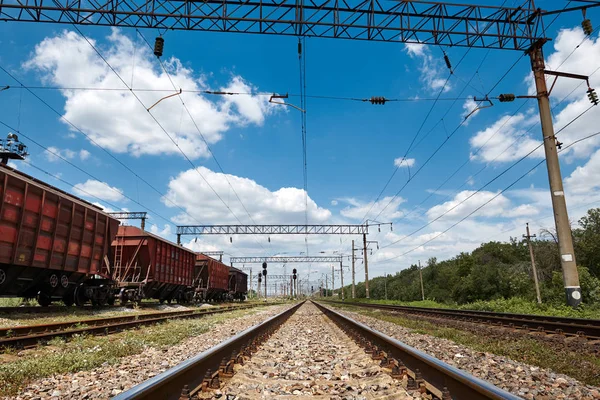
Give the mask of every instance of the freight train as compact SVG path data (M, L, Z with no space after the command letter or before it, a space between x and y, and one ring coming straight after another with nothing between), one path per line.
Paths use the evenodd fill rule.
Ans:
M67 305L91 303L95 305L136 302L146 299L156 299L162 302L176 301L182 303L209 301L244 300L247 293L247 274L203 254L199 254L134 226L125 226L97 206L7 166L0 164L0 297L36 298L40 305L47 306L53 301L61 300Z

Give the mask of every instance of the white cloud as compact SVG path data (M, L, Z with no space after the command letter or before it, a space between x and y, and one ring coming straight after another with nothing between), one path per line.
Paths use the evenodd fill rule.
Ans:
M56 162L61 160L60 156L61 157L68 160L71 160L77 157L77 156L83 161L87 160L90 156L90 152L82 148L79 152L74 151L70 149L61 149L54 146L50 146L44 152L47 160L51 162Z
M585 165L579 166L572 172L570 176L565 179L565 185L571 193L578 194L587 194L596 190L600 189L600 150L597 150L590 158Z
M66 100L64 116L102 146L119 153L127 152L137 156L144 154L178 154L178 150L146 111L130 93L115 91L74 91L66 89L61 91ZM262 125L266 116L277 109L268 102L268 96L216 96L210 99L191 91L209 89L203 80L195 77L192 70L184 67L178 59L172 58L166 61L167 67L176 86L185 90L181 96L208 143L216 143L231 126ZM63 31L59 35L47 38L37 45L31 59L24 64L25 68L40 71L44 82L63 87L83 87L120 88L124 85L97 55L88 43L74 32ZM114 28L108 39L109 44L106 48L91 39L115 70L130 84L133 68L135 68L133 88L162 89L172 87L168 77L162 70L147 47L133 42ZM194 158L208 155L206 147L195 127L177 98L170 98L156 105L151 112L187 155ZM240 76L233 76L229 84L215 89L227 91L251 92L255 89ZM148 108L169 93L165 92L141 92L135 92ZM135 64L132 58L135 50Z
M401 158L396 158L394 161L394 165L399 168L403 168L401 167L407 168L412 167L415 163L415 159L411 158L403 159L405 158L399 157Z
M102 182L95 180L90 179L83 183L79 183L73 186L75 194L85 197L94 197L102 200L109 201L122 201L124 198L122 190L115 187L111 187L104 182Z
M405 49L407 53L411 58L419 60L421 64L419 67L420 74L420 79L425 88L436 93L443 87L444 88L443 92L448 92L452 88L450 82L446 83L446 79L445 75L447 70L445 65L439 56L434 57L431 52L431 50L424 45L411 43L405 43Z
M90 156L90 152L84 149L82 149L81 151L80 149L79 156L82 161L83 161L87 160Z
M168 199L184 208L194 219L183 213L176 216L173 220L179 223L197 223L201 221L205 223L237 223L236 219L223 203L218 198L200 174L205 178L240 220L250 223L249 218L235 195L231 190L224 174L215 172L203 167L198 167L197 171L192 169L182 172L177 177L170 179L168 191L163 201L166 206L173 207L172 203ZM226 176L256 223L287 223L291 224L302 223L304 219L305 203L304 190L291 187L271 191L251 179L230 175ZM320 207L309 197L308 202L308 215L310 223L321 223L331 217L331 211Z
M478 192L466 190L460 192L451 200L432 207L427 212L428 219L432 220L446 213L442 218L447 219L459 219L464 217L476 209L489 201L490 202L473 215L477 217L494 217L511 218L525 216L536 215L539 211L534 207L525 203L516 207L511 200L502 194L494 198L499 192L483 191Z
M172 234L172 229L170 224L165 224L162 230L157 225L153 224L150 227L150 232L159 236L166 238Z
M341 210L340 214L345 217L355 220L362 220L368 212L370 216L381 214L377 219L387 222L401 217L404 215L404 211L399 210L400 205L406 201L403 198L398 196L394 198L388 196L381 199L375 203L373 201L366 203L353 198L340 199L350 205Z
M338 201L336 200L332 200L331 203L332 206L336 206L338 205Z
M526 129L533 123L533 119L528 117L524 114L517 114L513 116L503 116L492 125L476 133L469 141L472 151L477 153L472 155L472 159L487 162L508 162L517 160L530 152L538 146L542 142L532 138ZM533 153L529 158L544 158L543 148L541 147Z

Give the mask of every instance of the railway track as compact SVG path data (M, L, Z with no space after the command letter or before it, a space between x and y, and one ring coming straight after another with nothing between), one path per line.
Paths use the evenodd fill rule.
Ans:
M589 319L545 316L526 314L498 313L494 312L450 309L438 309L422 307L360 303L345 303L337 301L327 301L327 303L391 311L415 315L448 319L481 324L500 326L514 329L556 335L586 338L590 340L600 340L600 320L593 320Z
M170 303L164 304L157 302L142 302L142 303L135 305L131 303L124 305L117 305L119 304L112 305L96 306L88 305L75 307L71 306L63 306L57 305L44 307L38 306L0 307L0 315L23 314L41 314L64 313L68 313L80 311L90 311L105 310L125 308L147 308L156 307L164 305L171 305ZM185 304L186 307L193 307L194 305ZM224 303L220 305L229 305L233 303ZM173 303L174 305L178 303Z
M247 399L269 398L275 396L307 396L351 398L376 398L413 399L416 392L442 400L459 399L517 399L520 398L410 347L320 304L303 302L162 373L117 396L114 400L151 399L172 399L237 398L238 394ZM344 375L333 378L335 371Z
M76 335L87 334L110 334L144 325L150 325L173 319L199 318L204 316L238 310L253 308L263 304L216 307L208 309L191 309L179 311L174 311L150 313L102 318L98 318L46 324L0 328L0 349L13 348L23 348L35 346L57 337L66 338Z

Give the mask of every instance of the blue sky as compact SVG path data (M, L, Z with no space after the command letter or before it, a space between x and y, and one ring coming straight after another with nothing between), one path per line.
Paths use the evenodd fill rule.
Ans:
M199 170L195 171L140 103L129 92L67 90L71 87L121 88L125 87L81 36L68 25L2 23L0 65L25 85L62 88L31 90L167 197L167 201L65 122L5 73L0 71L0 84L12 87L0 93L0 121L21 132L21 140L30 147L29 164L17 163L18 169L110 209L149 210L151 230L173 240L176 224L238 223L229 208L244 224L252 221L236 197L236 193L256 223L304 223L301 127L301 113L290 107L268 104L268 97L257 93L288 93L295 96L300 92L297 38L288 37L192 32L167 32L163 57L177 87L184 90L182 97L227 177L223 176L178 97L166 99L151 110L153 114ZM455 48L445 48L455 70L408 155L378 203L372 204L400 161L427 114L449 73L441 48L308 38L305 45L307 94L311 96L410 99L379 106L361 102L311 98L306 101L309 223L360 223L370 206L373 219L417 170L475 106L470 97L486 94L514 62L519 62L489 95L504 93L526 94L531 88L529 59L514 51ZM429 223L422 231L372 255L371 277L400 270L419 260L448 258L488 240L503 240L523 234L525 222L530 222L534 231L553 225L544 163L466 221L421 247L517 179L541 160L543 153L536 152L460 206L435 220L539 144L540 131L535 100L518 100L513 103L498 103L471 116L377 219L394 222L394 231L372 232L369 240L378 240L382 247ZM168 79L136 30L83 27L82 32L92 41L126 82L135 88L172 89ZM562 15L550 28L545 54L549 67L565 71L591 75L600 65L600 44L597 31L584 41L580 12ZM589 207L600 205L600 136L575 145L560 155L571 219L575 222ZM295 254L306 251L304 237L237 237L230 243L229 237L185 238L186 245L198 250L222 250L233 256ZM557 129L588 108L586 86L577 81L559 80L552 94ZM600 124L598 109L594 107L560 134L565 145L594 132ZM308 237L309 253L350 252L350 237ZM256 95L215 96L186 92L193 89L250 92ZM135 91L146 107L170 93ZM26 135L93 175L94 179L34 144ZM314 278L331 269L327 264L310 266ZM468 159L468 163L437 192L429 194ZM564 2L546 1L537 6L560 9ZM600 23L597 8L587 11L592 22ZM151 43L158 32L145 30L140 33ZM591 77L591 86L600 86L600 73ZM75 188L38 170L42 169L76 186ZM300 98L292 95L287 101L299 106ZM221 201L203 179L211 183ZM300 275L310 267L299 266Z

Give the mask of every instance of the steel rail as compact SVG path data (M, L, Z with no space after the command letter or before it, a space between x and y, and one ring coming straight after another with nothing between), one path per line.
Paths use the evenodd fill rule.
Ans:
M0 307L0 314L4 315L17 314L39 314L62 313L67 313L81 311L90 311L105 310L115 308L133 308L135 304L131 303L123 305L118 304L112 305L106 305L100 306L86 305L73 307L73 306L52 305L44 307L42 306L30 306ZM136 307L153 307L161 304L158 302L144 302L137 305Z
M189 310L172 312L143 314L90 319L48 324L0 328L0 349L7 348L17 348L33 346L56 337L65 338L81 334L110 334L144 325L150 325L173 319L186 319L197 318L209 315L257 307L264 304L254 304L250 305L219 307L215 309Z
M213 372L218 371L224 359L229 360L232 355L250 347L255 347L257 339L262 337L262 341L271 332L287 320L303 303L302 302L259 324L249 328L225 341L138 385L116 396L112 400L129 400L148 399L175 400L180 398L183 390L189 393L188 387L193 392L197 391L205 381L205 377Z
M547 316L528 314L518 314L468 310L446 309L393 305L357 303L345 303L334 301L329 301L332 303L400 312L405 313L438 317L462 321L494 325L518 329L564 335L586 337L590 339L600 339L600 320L577 318Z
M368 342L372 353L378 355L382 352L386 353L386 358L392 358L402 363L407 369L411 371L412 379L418 380L420 375L425 382L427 389L433 392L449 393L450 398L456 400L501 399L516 400L521 398L473 376L459 369L409 346L400 341L375 330L359 322L353 320L319 303L315 303L324 313L343 329L352 335L364 339Z

